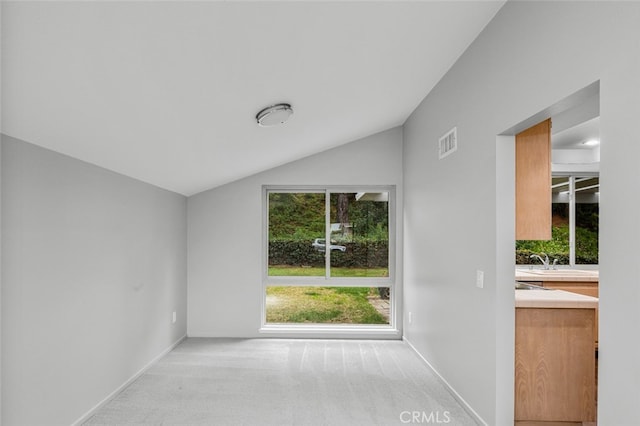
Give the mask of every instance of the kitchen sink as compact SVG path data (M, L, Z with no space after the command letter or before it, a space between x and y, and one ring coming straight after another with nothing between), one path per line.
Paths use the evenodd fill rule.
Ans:
M515 289L518 290L550 290L549 288L545 288L538 285L533 284L529 283L516 281L515 284Z
M540 269L520 269L519 271L522 273L538 275L555 276L593 276L597 275L598 271L596 270L585 270L563 269L554 270L552 269L548 270Z

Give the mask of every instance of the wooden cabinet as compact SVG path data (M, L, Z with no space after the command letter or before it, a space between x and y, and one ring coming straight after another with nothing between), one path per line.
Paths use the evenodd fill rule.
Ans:
M515 149L516 167L516 240L550 240L552 227L551 202L551 120L548 119L516 135Z
M546 288L557 289L571 292L598 298L599 296L599 285L598 281L545 281L540 284ZM598 347L598 308L595 309L594 337L596 348Z
M516 308L515 365L515 421L584 422L593 422L596 418L595 355L594 338L595 309L537 308Z
M593 297L599 297L599 293L598 288L599 284L598 281L544 281L540 283L544 288L558 289L563 290L579 294L581 294Z

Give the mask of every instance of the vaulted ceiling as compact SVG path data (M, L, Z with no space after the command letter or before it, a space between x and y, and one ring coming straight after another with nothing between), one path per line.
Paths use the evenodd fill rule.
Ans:
M322 1L88 2L2 2L2 133L182 194L189 195L403 124L405 120L498 11L505 1L438 1L326 2ZM267 129L256 125L255 114L264 107L277 102L291 103L295 112L289 123Z

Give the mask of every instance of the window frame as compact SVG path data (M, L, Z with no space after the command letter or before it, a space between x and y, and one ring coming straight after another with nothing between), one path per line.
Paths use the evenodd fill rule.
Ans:
M373 335L386 336L397 336L398 332L396 325L397 288L396 277L396 253L397 229L396 185L263 185L262 190L262 248L261 325L260 332L310 333L319 332L323 334L336 332L341 336L349 335L354 336L362 335L368 337ZM325 243L330 240L330 195L335 193L388 192L388 277L331 277L330 257L331 249L325 257L325 276L270 276L268 271L269 267L269 193L325 193ZM314 287L389 287L390 308L388 324L303 324L299 323L275 324L266 322L266 293L269 286Z
M567 203L569 206L569 265L565 265L571 268L579 267L584 268L597 268L599 264L576 264L577 245L576 236L576 203L577 205L576 194L581 190L575 186L581 180L586 180L598 178L598 186L599 188L599 172L553 172L551 178L567 178L567 182L563 184L559 183L551 187L562 187L566 186L568 189L559 193L555 202L552 197L552 203ZM599 189L598 189L597 196L599 205ZM567 199L564 201L565 195Z

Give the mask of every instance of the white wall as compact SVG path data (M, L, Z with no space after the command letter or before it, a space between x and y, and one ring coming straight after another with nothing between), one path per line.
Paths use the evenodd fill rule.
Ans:
M0 425L2 425L2 333L0 332ZM2 263L1 261L2 257L1 244L0 245L0 331L2 330ZM2 220L2 195L1 174L2 176L1 167L1 148L0 151L0 224ZM2 104L0 101L0 135L2 131ZM2 22L2 8L0 5L0 22ZM0 56L0 79L2 73L1 60ZM0 243L2 240L2 231L0 225ZM2 99L1 88L1 83L0 86L0 99ZM0 43L1 41L1 34L0 36Z
M405 336L464 399L489 425L513 424L513 267L513 233L502 228L513 226L513 197L497 192L512 189L506 180L513 178L510 148L496 147L513 139L496 136L593 82L601 80L601 119L602 137L601 160L601 319L599 403L599 424L640 424L638 365L631 360L640 359L640 340L628 334L630 323L638 325L640 307L638 258L640 254L637 219L633 214L639 208L637 162L640 153L635 129L640 105L637 58L640 35L640 2L508 2L404 125L405 262L404 267L405 314L413 312L413 324L405 324ZM455 125L458 129L459 151L439 162L437 155L437 139ZM484 289L475 286L477 268L485 273ZM628 58L636 60L630 68Z
M2 375L2 331L2 287L3 289L2 280L3 273L2 270L2 246L1 242L3 241L2 236L2 226L0 226L0 426L2 423L2 384L3 380ZM2 155L1 142L0 145L0 225L2 222Z
M601 396L598 404L599 424L623 425L640 424L640 364L640 339L636 331L640 325L640 261L640 224L638 212L640 208L640 175L638 167L640 156L640 138L637 131L637 124L640 113L640 40L637 29L632 38L636 40L636 46L628 51L628 58L607 72L601 86L601 107L607 118L602 120L601 137L602 142L600 179L601 185L600 212L600 287L599 374L598 391Z
M263 235L262 185L396 185L397 205L402 206L402 132L400 127L306 158L188 198L189 247L188 336L215 336L256 337L261 324L262 289L262 253ZM401 215L399 211L397 219L398 239L396 244L399 250L397 264L401 263ZM400 267L398 271L397 281L401 282Z
M2 316L3 425L70 424L76 421L186 333L186 198L41 148L4 136L2 140ZM172 325L173 310L178 312L178 322Z

